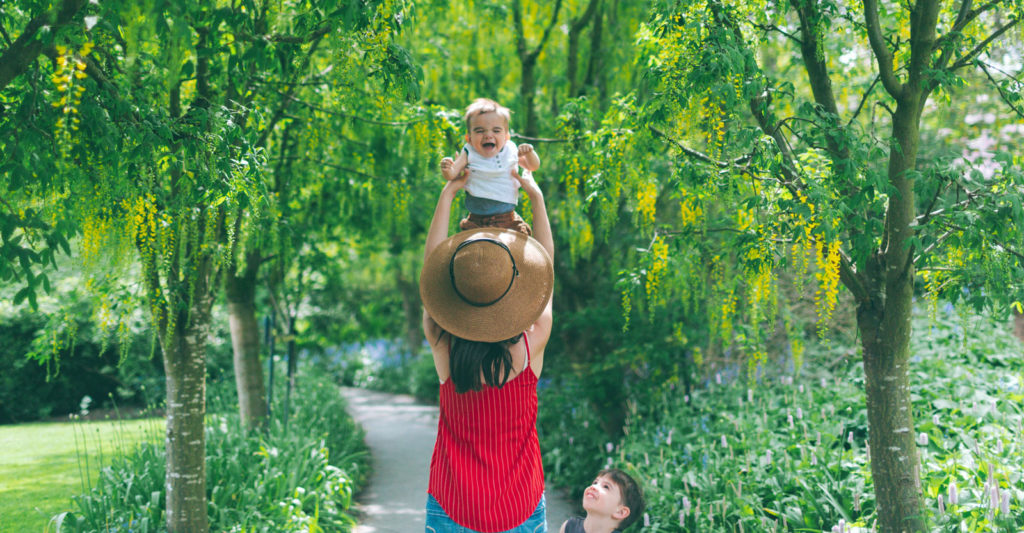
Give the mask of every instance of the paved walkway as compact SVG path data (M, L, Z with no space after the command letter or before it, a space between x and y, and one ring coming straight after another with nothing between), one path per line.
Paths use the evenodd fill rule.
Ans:
M436 406L418 404L412 397L344 387L342 391L348 402L350 414L366 431L366 442L373 458L373 472L366 488L358 496L357 509L361 519L354 533L416 533L424 531L426 490L428 481L429 463L435 441L438 415ZM549 488L546 493L549 531L557 532L562 522L572 514L573 507L560 492Z

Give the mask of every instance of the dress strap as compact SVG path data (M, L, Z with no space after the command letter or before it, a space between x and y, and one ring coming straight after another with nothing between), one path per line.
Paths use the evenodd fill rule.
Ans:
M530 361L530 350L528 337L525 331L523 334L523 339L525 344L526 352L526 361L524 367L522 371L525 371L529 367Z

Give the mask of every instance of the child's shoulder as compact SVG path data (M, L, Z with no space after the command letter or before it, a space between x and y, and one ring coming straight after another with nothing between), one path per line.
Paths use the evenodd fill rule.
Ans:
M584 521L584 517L572 517L567 520L564 524L561 533L586 533L583 527Z

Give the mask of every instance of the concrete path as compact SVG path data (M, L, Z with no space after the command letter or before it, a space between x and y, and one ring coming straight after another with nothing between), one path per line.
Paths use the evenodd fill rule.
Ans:
M436 406L419 404L410 396L388 394L360 389L343 387L342 391L348 403L350 413L366 432L366 442L372 455L373 471L367 486L359 496L356 506L360 522L354 533L418 533L424 531L426 494L430 460L436 435L438 413ZM550 532L557 532L563 521L572 515L574 506L567 501L564 494L549 487L546 493L548 526Z

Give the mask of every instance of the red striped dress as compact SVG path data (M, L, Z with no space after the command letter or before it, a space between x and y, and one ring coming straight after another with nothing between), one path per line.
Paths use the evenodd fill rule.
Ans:
M529 365L529 345L527 341L527 363L523 371L499 389L485 385L482 390L456 394L450 378L440 385L440 414L437 437L431 463L428 491L438 502L451 519L464 527L487 533L505 531L519 526L529 518L539 504L544 488L544 477L536 428L537 404L537 379Z

